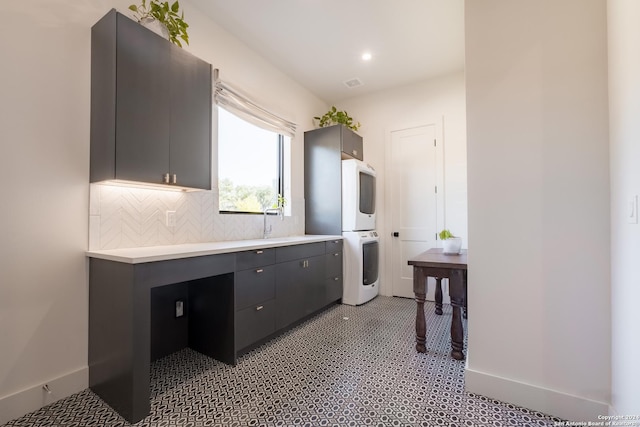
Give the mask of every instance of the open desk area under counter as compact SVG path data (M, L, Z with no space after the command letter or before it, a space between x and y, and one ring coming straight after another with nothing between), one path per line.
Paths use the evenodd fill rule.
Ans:
M296 236L285 238L175 245L86 252L90 262L89 317L89 383L92 390L132 424L148 416L150 409L150 362L187 347L234 366L238 356L295 325L342 298L342 236Z

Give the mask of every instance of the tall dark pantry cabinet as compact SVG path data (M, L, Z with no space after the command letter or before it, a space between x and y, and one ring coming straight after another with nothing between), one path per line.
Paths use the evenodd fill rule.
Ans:
M342 234L342 165L341 160L355 158L363 161L363 138L345 126L340 124L305 132L304 137L305 146L304 161L305 195L305 229L307 234L336 235Z

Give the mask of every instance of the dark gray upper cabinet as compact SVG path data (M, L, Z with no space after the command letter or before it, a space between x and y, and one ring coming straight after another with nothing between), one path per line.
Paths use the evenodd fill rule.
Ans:
M180 186L204 189L211 189L211 121L212 117L211 66L145 28L122 14L112 10L92 27L91 124L91 183L113 179L162 184L175 184Z
M347 158L363 159L363 138L343 125L334 125L305 132L304 137L305 148L304 159L305 199L305 233L310 234L327 234L340 235L342 231L342 173L341 160Z

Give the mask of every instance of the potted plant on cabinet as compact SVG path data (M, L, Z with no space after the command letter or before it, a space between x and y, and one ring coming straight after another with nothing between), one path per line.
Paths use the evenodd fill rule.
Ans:
M189 41L187 30L189 26L184 20L184 12L180 12L180 8L178 0L170 5L168 1L152 0L142 0L140 5L130 5L129 9L134 12L134 17L138 22L164 37L181 48L182 46L180 39L188 45Z
M460 253L461 249L462 239L453 235L448 229L444 229L439 233L439 237L443 244L443 253L449 255L456 255Z
M337 124L343 124L348 128L354 131L358 131L361 125L359 122L354 122L353 118L349 116L346 111L338 111L336 107L332 106L330 110L322 116L317 116L313 118L318 121L318 127L325 127Z

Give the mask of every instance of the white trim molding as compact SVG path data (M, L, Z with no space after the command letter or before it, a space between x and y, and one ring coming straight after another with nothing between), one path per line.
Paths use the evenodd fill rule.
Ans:
M524 383L509 379L465 368L465 388L467 392L481 395L561 418L565 420L574 421L592 422L603 421L600 417L610 414L610 408L608 403L596 401L562 392Z
M17 392L15 393L0 397L0 425L1 425L76 393L85 390L88 386L88 366L77 370ZM46 384L48 391L43 388Z

